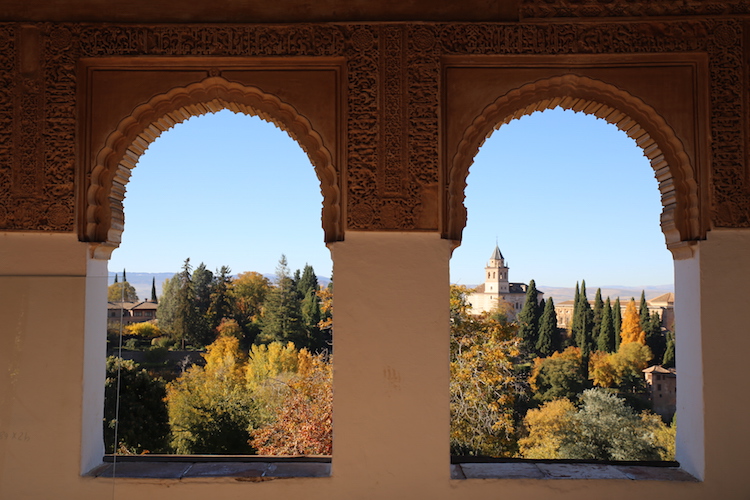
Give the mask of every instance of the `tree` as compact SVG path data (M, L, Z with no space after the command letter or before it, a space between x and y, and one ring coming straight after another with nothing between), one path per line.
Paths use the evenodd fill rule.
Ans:
M162 285L162 295L157 307L157 320L160 329L174 340L178 340L174 327L177 311L177 292L179 285L179 281L176 274L172 277L165 280Z
M239 341L236 337L223 335L207 347L205 368L194 364L183 375L167 386L167 399L172 437L172 445L177 454L251 454L256 451L249 443L251 429L257 428L261 422L258 405L244 385L244 357L239 349Z
M623 392L638 393L644 389L645 380L642 371L647 367L652 354L648 346L636 342L622 343L616 353L607 354L600 352L591 358L590 374L595 385L602 387L618 387Z
M666 368L672 368L676 366L675 357L675 336L674 332L667 331L666 336L666 347L662 362L662 366Z
M567 398L551 401L536 410L530 410L524 419L524 426L527 436L519 440L520 450L524 458L543 459L609 460L630 461L661 460L673 459L673 436L671 445L672 455L670 455L670 431L656 415L646 412L637 414L621 399L601 389L589 389L580 394L578 410Z
M613 322L615 334L615 348L617 348L621 341L621 332L622 316L622 312L621 305L619 297L617 297L614 304L613 309Z
M556 352L547 358L535 358L529 382L535 397L537 401L544 402L563 397L573 398L585 388L586 380L583 371L581 353L580 349L576 347L569 347L560 353Z
M276 270L277 282L268 295L264 308L264 313L261 324L261 332L257 340L261 343L267 343L275 341L287 342L292 341L298 348L307 347L307 338L301 316L300 303L297 296L297 292L287 266L286 256L282 255Z
M298 363L299 372L285 385L287 389L278 408L278 412L271 423L258 429L251 429L252 440L251 444L257 449L259 454L270 455L330 455L332 451L332 366L321 356L310 357L305 363Z
M639 318L641 330L646 331L648 327L650 320L650 314L647 302L645 298L645 291L642 290L639 305Z
M667 340L661 326L661 319L657 312L652 312L650 316L645 329L645 342L649 347L653 354L655 362L658 363L663 359L667 345Z
M229 285L228 293L232 304L234 317L245 333L248 342L253 342L260 331L260 326L264 303L271 289L270 281L260 273L254 272L245 272L238 275Z
M626 405L624 400L601 389L590 389L583 392L580 397L580 408L572 418L574 432L563 437L557 458L583 460L587 459L602 460L637 461L660 460L661 456L653 428L654 419L642 418Z
M535 348L536 353L543 357L549 356L553 353L561 349L561 340L558 332L557 323L557 318L553 298L551 297L545 301L545 307L539 322L538 338Z
M226 266L222 266L214 275L213 280L211 284L209 298L209 305L206 314L207 322L211 330L215 330L224 320L233 317L232 313L233 307L229 289L231 281L230 268Z
M156 303L158 303L157 294L156 295L155 277L153 277L152 280L151 298L151 302Z
M591 352L595 347L592 333L593 325L593 312L587 298L586 293L585 280L582 280L578 302L574 309L574 313L572 329L572 335L575 342L581 351L581 355L583 363L584 376L588 368L588 359Z
M174 316L172 327L175 339L180 341L184 350L186 343L196 346L202 346L200 335L201 331L198 311L195 304L195 291L193 287L192 272L192 268L189 257L184 262L182 271L176 275L175 305Z
M518 343L513 326L501 322L487 315L474 316L470 314L466 296L470 291L464 287L450 286L451 331L450 386L451 429L450 433L451 453L458 455L477 455L508 456L515 452L514 404L521 387L511 360L519 354Z
M616 350L615 339L615 334L612 308L610 302L610 298L608 297L603 308L602 318L597 341L598 350L602 352L613 352Z
M108 287L108 302L138 302L138 297L134 287L124 280L122 283L115 282Z
M604 312L604 303L602 299L601 292L601 288L597 288L595 296L593 312L592 323L592 344L595 344L601 329L602 320ZM598 346L594 345L593 347L594 349Z
M164 380L153 378L134 361L111 356L107 358L105 388L104 433L105 448L107 453L122 452L136 454L147 452L158 453L165 453L169 451L169 428L167 407L164 401L166 394ZM117 451L114 446L115 426L117 430Z
M527 352L533 352L537 342L540 314L538 302L538 293L535 285L535 281L532 279L527 288L524 306L517 317L516 322L518 326L518 335L521 340L522 345Z
M621 343L637 342L645 345L645 333L640 326L640 322L639 313L637 312L634 299L631 299L626 308L625 314L622 321L620 336L621 336Z
M310 290L317 292L319 288L318 281L314 271L313 267L306 263L303 271L299 279L296 283L297 290L300 298L304 298Z
M523 425L526 435L519 440L519 452L522 457L528 459L553 459L558 458L561 445L566 437L574 432L573 417L577 410L568 398L560 398L545 403L537 409L529 410L523 420Z
M151 322L140 322L130 324L125 327L125 333L129 335L134 335L138 336L151 338L160 336L161 332L158 326Z

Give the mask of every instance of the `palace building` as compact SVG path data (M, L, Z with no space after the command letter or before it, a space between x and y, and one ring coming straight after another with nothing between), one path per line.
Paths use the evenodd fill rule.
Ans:
M509 282L509 268L497 244L484 270L485 282L474 289L467 299L471 305L472 314L478 314L496 309L499 309L507 314L509 320L513 320L522 309L525 302L528 285L525 283ZM544 292L538 291L538 301L541 302Z

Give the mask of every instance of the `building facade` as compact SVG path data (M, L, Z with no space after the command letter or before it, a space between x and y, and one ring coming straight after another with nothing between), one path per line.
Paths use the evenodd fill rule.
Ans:
M528 284L509 281L509 268L497 244L484 269L484 284L478 286L466 297L471 306L471 313L476 314L498 310L506 314L509 320L514 320L525 304ZM538 301L543 300L543 292L538 291Z

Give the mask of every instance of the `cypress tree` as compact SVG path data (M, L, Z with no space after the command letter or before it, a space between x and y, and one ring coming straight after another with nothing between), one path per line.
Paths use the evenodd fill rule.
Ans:
M672 368L676 366L675 359L675 337L674 332L668 331L666 335L666 349L662 361L662 366L666 368Z
M118 275L117 272L114 279L114 283L118 283Z
M622 311L619 297L617 297L613 307L613 322L615 334L615 352L619 348L621 337Z
M573 323L573 337L577 346L581 349L582 355L587 361L593 346L592 330L593 326L593 312L587 298L586 294L585 281L582 281L577 303L574 314Z
M661 361L665 353L667 346L667 340L661 328L661 320L657 312L653 312L650 317L645 330L646 334L646 343L653 353L654 362L657 363Z
M552 296L551 297L545 301L545 306L539 322L538 337L535 348L537 354L542 357L548 357L553 353L562 349L557 327L557 317Z
M151 300L151 302L156 303L158 303L155 284L155 277L153 277L152 280Z
M518 335L527 349L531 351L535 348L537 341L539 327L538 294L535 286L535 282L532 278L527 288L525 302L523 307L517 318L518 330Z
M592 343L595 345L597 342L598 337L600 333L602 321L604 305L601 294L601 289L598 287L595 297L593 312L592 329Z
M612 308L609 296L604 304L602 317L597 344L598 350L604 352L615 352L615 338L613 318Z
M123 282L127 282L126 271L127 270L123 269Z
M647 331L649 325L650 319L650 314L647 302L645 298L645 291L642 290L639 306L639 318L641 328L643 331Z

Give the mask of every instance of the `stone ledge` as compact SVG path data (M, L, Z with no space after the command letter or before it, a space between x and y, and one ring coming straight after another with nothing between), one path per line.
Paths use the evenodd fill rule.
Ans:
M197 456L163 456L139 456L118 457L116 462L109 456L105 458L105 462L88 473L89 477L157 479L178 479L220 477L235 478L239 480L262 481L268 479L309 477L329 477L331 469L330 457L265 457L251 456L245 457L219 456L215 457Z
M451 465L451 479L542 479L546 480L589 479L648 480L694 482L698 480L678 467L665 466L593 464L587 463L566 463L530 462L480 463L456 463Z

